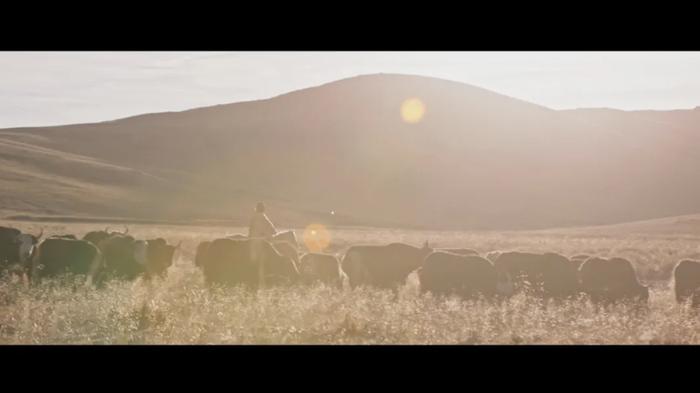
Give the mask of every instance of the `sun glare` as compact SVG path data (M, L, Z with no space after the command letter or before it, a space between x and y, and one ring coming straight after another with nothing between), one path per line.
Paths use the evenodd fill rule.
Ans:
M329 232L325 226L321 224L309 224L305 229L303 236L303 241L307 248L311 252L321 252L328 247L330 243L331 237Z
M404 122L412 124L417 123L421 121L425 114L426 109L424 103L420 99L416 98L409 98L404 101L401 106L401 115Z

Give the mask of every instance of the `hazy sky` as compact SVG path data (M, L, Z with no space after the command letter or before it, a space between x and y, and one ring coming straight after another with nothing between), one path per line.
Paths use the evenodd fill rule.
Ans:
M34 126L104 121L143 113L182 110L196 107L271 97L290 91L360 74L377 73L405 73L439 77L464 82L555 109L586 107L608 107L622 109L682 109L700 107L700 52L271 52L0 52L0 127Z

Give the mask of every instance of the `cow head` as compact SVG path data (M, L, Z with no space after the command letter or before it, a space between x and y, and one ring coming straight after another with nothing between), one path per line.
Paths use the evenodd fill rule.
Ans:
M19 263L23 264L27 263L35 247L39 242L42 237L44 232L43 227L40 233L36 235L21 233L15 237L14 242L18 248Z
M162 238L147 240L148 247L147 248L148 269L153 273L162 274L171 266L172 266L174 254L176 250L180 249L182 241L177 245L171 245L167 244L166 240Z

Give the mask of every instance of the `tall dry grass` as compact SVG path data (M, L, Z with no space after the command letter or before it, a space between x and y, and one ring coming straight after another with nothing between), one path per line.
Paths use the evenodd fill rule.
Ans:
M275 288L253 293L237 288L205 288L197 276L180 273L159 282L111 283L105 290L97 291L76 285L69 279L49 281L31 289L5 279L0 283L0 343L5 344L492 344L700 344L700 319L692 310L676 305L668 289L654 289L651 294L651 307L646 313L636 313L623 305L599 311L583 300L544 304L520 295L503 304L419 295L405 288L396 299L391 292L367 288L345 291L324 286Z
M474 233L355 229L332 230L332 251L340 252L350 244L401 241L418 245L426 239L440 247L469 247L484 253L494 250L553 251L568 255L587 253L605 256L618 255L631 259L640 273L640 278L652 287L649 311L638 314L623 305L599 311L585 301L542 304L521 294L502 304L420 295L411 282L396 297L389 291L366 288L342 290L321 285L272 288L254 294L239 288L209 288L204 285L201 273L192 266L193 251L199 241L242 231L238 229L135 226L129 232L140 238L162 236L173 242L183 240L183 250L166 279L152 282L110 282L103 291L82 287L80 278L67 277L46 281L37 286L27 287L10 275L0 278L0 344L589 344L700 344L700 317L693 311L676 304L671 290L670 273L678 259L696 256L700 250L696 238L677 237L566 235L554 233ZM80 224L47 225L47 233L75 233L81 235L96 226Z

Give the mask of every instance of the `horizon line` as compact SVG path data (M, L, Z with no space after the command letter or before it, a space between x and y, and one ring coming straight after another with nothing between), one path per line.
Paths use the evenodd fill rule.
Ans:
M648 108L644 109L622 109L610 107L581 107L554 109L547 106L512 96L490 89L477 85L455 80L418 74L398 73L389 73L377 72L371 73L359 74L312 85L305 87L262 98L238 101L177 110L154 112L145 112L106 120L81 123L70 123L52 124L36 126L24 126L2 127L0 131L7 130L16 130L38 128L53 128L58 127L102 124L153 115L172 114L212 108L223 106L258 102L271 100L288 95L313 89L345 81L364 77L393 76L414 77L438 80L462 85L472 88L478 89L529 104L538 106L545 109L558 112L585 110L606 110L633 113L636 112L658 112L691 111L700 109L700 104L689 108L659 109Z

